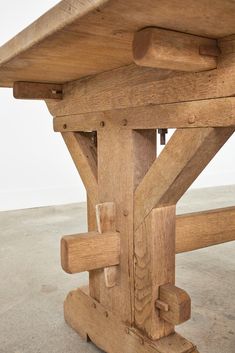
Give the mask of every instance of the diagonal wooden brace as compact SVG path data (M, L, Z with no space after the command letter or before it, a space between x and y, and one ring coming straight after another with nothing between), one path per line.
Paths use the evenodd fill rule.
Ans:
M155 161L135 191L134 203L135 201L135 228L137 229L145 217L150 213L153 208L167 205L176 204L186 191L208 164L233 133L235 129L234 127L226 128L214 128L178 129L174 134L160 155Z

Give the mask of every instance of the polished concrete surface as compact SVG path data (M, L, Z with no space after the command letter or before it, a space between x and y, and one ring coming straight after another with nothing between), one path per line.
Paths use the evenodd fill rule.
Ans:
M59 246L61 236L86 231L86 215L85 204L75 204L63 206L49 207L0 213L0 353L93 353L101 351L91 344L84 343L76 333L66 325L63 319L63 300L69 291L87 282L87 274L75 275L71 276L64 273L60 267ZM200 353L235 353L235 242L184 254L177 255L177 285L187 290L192 297L192 320L177 328L177 331L197 344ZM187 193L180 203L178 209L179 213L235 205L235 186L200 190L194 190ZM125 353L125 347L120 353Z

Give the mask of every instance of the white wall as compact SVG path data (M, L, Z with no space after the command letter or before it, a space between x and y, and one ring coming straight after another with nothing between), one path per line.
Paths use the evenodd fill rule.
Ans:
M84 201L85 197L85 191L80 179L67 150L59 134L54 133L52 127L52 119L43 102L33 101L23 101L13 100L11 89L0 89L0 210L6 210ZM17 33L52 6L59 2L54 0L35 1L29 0L9 0L5 2L0 2L0 45ZM194 184L193 187L201 187L231 184L235 184L235 167L234 160L235 140L233 137Z
M22 101L13 99L11 89L6 89L0 88L0 210L14 209L66 203L81 201L86 200L85 190L63 141L60 135L53 132L52 123L52 118L48 111L44 102L38 101ZM59 2L55 0L34 1L30 0L8 0L7 2L0 0L0 45L16 34L50 8Z

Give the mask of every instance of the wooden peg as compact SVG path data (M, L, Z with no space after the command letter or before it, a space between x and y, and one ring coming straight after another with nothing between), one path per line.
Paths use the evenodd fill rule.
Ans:
M164 320L174 325L178 325L190 319L191 315L191 300L188 294L183 290L171 284L167 284L160 287L159 298L156 302L156 306L160 311L160 317Z
M96 215L98 231L100 234L104 234L108 232L115 232L116 230L116 208L114 203L112 202L107 202L105 203L96 205ZM104 273L106 286L109 288L113 287L117 284L118 278L118 268L117 266L114 266L110 267L104 268Z

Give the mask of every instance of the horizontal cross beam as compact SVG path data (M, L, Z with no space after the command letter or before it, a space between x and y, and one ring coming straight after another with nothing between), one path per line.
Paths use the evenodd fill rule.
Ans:
M170 104L158 105L153 105L102 112L91 113L71 115L54 118L54 129L56 132L77 131L96 131L105 128L120 127L128 129L147 129L170 128L214 127L235 126L235 96L228 98L222 98Z
M212 210L181 215L177 216L176 221L176 253L180 253L190 251L235 240L235 207L230 207L226 208Z
M61 261L63 269L68 273L77 273L90 270L107 267L105 271L114 270L109 266L119 265L120 249L120 238L119 233L112 231L107 231L101 234L97 232L92 232L84 234L67 236L63 237L61 243ZM235 207L228 207L228 208L199 212L177 216L176 221L176 253L180 253L194 250L218 244L235 240Z
M133 65L102 73L97 75L73 82L64 85L64 99L61 101L48 101L47 104L51 114L55 117L68 115L81 114L119 109L139 107L142 106L175 103L229 97L234 96L235 88L235 53L223 55L223 50L221 55L218 59L217 69L201 72L181 72L169 70L164 70Z

